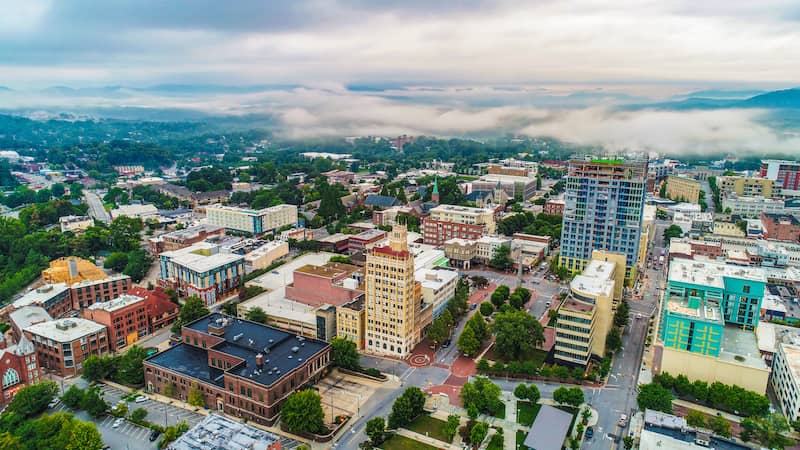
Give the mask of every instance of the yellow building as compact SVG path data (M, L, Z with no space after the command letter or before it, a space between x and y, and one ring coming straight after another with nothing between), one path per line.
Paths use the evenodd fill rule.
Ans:
M710 384L717 381L729 385L736 385L751 391L764 394L769 380L770 370L763 361L757 351L754 356L748 355L721 354L717 357L658 345L661 349L661 362L654 362L654 373L668 372L673 375L683 374L692 382L697 380L704 381Z
M768 198L772 197L774 192L773 185L773 180L765 178L754 178L738 176L722 176L717 178L717 183L721 195L725 195L734 193L740 196L752 197L757 196Z
M594 251L592 259L583 272L575 277L570 284L570 290L567 298L558 310L554 355L555 359L575 364L586 365L592 356L602 358L605 354L606 338L613 324L613 305L621 296L625 272L625 255ZM606 258L612 260L604 260L599 258Z
M91 262L84 259L73 256L63 257L51 262L49 268L42 271L42 277L45 283L66 283L69 285L84 281L99 281L108 278L108 275L100 268Z
M643 211L639 250L638 261L637 261L640 271L644 269L646 265L646 258L648 250L648 244L652 242L655 236L655 221L657 209L656 205L645 205Z
M366 259L365 293L366 297L366 341L365 350L370 353L389 355L402 358L410 354L414 347L421 339L423 330L432 320L432 305L423 303L420 283L415 280L413 255L408 250L406 226L396 225L391 232L389 246L373 247L369 252Z
M666 196L670 199L677 201L682 201L694 203L699 203L699 199L701 187L701 183L699 181L686 177L671 175L667 178L666 185Z
M364 299L361 298L352 302L342 305L337 308L337 318L336 322L337 328L337 337L349 340L356 343L358 350L363 350L365 342L365 329L366 315L364 305Z

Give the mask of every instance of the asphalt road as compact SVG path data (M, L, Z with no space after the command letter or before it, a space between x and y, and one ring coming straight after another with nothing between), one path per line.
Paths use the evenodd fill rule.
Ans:
M93 192L88 191L84 191L83 195L89 207L89 213L92 217L96 219L107 223L111 222L111 218L109 213L105 210L103 202L97 194Z

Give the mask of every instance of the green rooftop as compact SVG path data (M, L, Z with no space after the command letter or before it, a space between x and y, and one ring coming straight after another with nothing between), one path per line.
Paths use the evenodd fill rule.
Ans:
M624 160L620 159L594 159L590 161L593 163L598 163L609 164L620 165L624 163Z

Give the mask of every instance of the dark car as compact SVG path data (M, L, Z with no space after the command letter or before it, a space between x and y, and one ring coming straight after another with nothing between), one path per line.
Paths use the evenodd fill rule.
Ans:
M451 342L451 339L448 339L443 342L442 346L446 348L450 346Z
M591 427L587 427L585 434L586 438L589 439L593 437L593 428Z
M156 440L160 434L161 433L157 430L152 430L152 431L149 436L149 439L151 442Z

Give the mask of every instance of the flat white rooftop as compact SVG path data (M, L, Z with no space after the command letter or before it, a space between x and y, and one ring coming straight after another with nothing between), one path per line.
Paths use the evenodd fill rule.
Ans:
M705 286L720 288L724 288L724 278L735 278L763 282L767 281L765 273L763 269L754 267L746 267L711 261L700 261L677 258L671 261L669 271L669 281L697 284Z
M18 309L28 305L41 304L52 298L57 296L68 290L66 283L57 283L53 284L48 284L32 290L28 292L14 302L13 303L14 308Z
M215 244L204 242L199 242L188 247L174 251L162 252L161 257L169 258L172 262L197 273L203 273L219 267L226 264L244 260L244 256L228 253L219 253L219 247Z
M574 277L570 284L570 288L574 291L594 296L604 295L609 296L613 294L615 282L613 278L614 264L610 262L595 260L591 260L582 273Z
M64 343L73 341L82 337L102 331L106 328L104 325L82 318L69 318L40 323L29 326L24 330L34 334L58 342Z
M96 310L104 310L110 312L112 312L144 300L142 297L126 294L122 294L116 299L104 302L97 302L87 307L87 309Z

